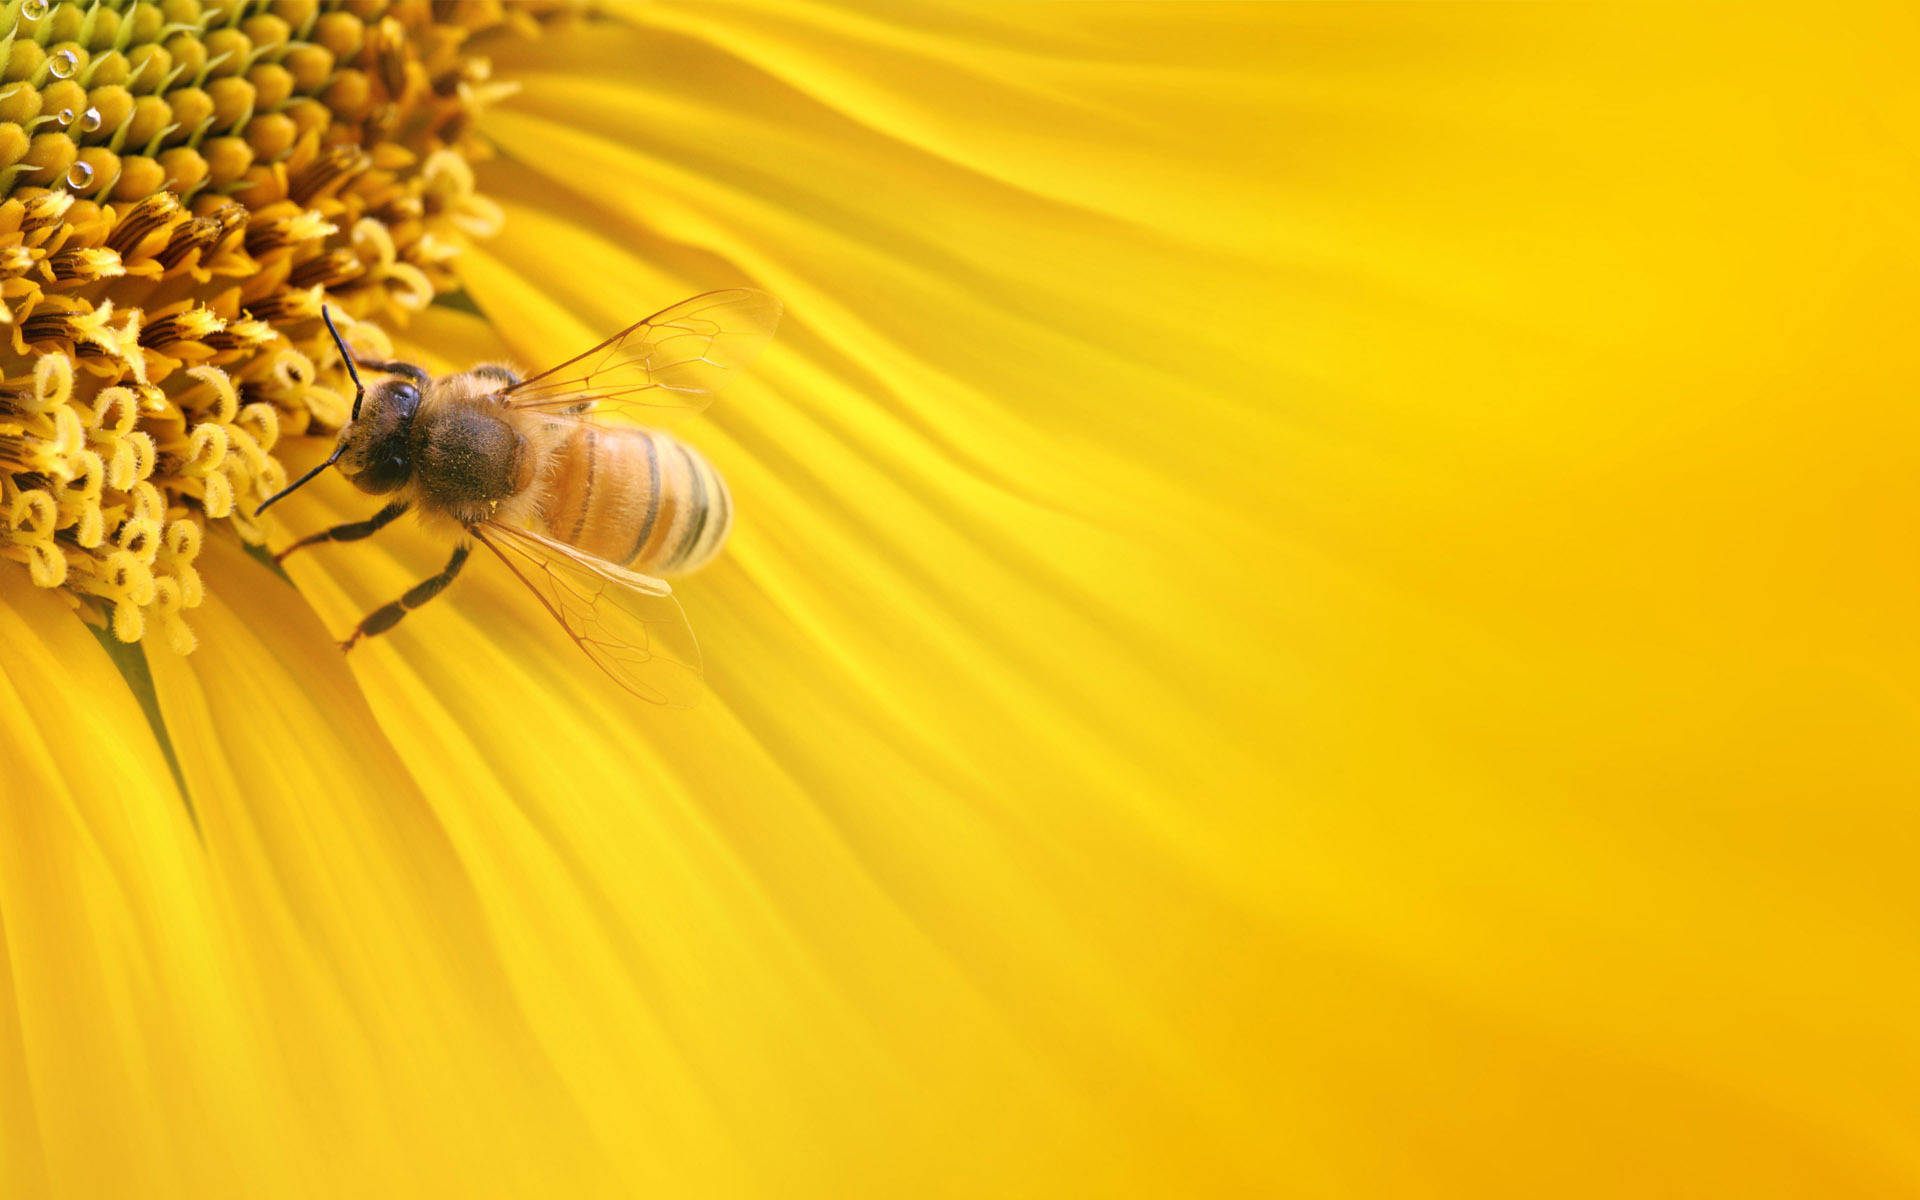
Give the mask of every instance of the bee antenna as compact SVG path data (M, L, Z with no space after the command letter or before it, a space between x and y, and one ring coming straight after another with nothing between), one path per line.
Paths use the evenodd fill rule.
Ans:
M344 363L356 387L356 391L352 406L350 420L357 420L360 411L362 398L364 394L364 386L357 372L353 355L331 319L330 311L323 304L322 311L323 319L342 357Z
M255 510L254 516L258 517L270 506L313 479L338 459L344 448L344 442L336 446L332 453L322 462L282 490L261 503Z

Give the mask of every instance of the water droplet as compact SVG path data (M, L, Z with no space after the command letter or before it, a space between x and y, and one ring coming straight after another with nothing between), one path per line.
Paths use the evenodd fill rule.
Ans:
M81 115L80 122L81 129L88 132L96 131L101 127L103 119L101 114L97 108L90 107Z
M56 122L63 127L71 125L75 117L75 114L72 108L68 107L61 110L56 116Z
M64 48L52 54L48 69L53 76L60 79L68 79L74 75L79 65L78 56L73 50Z
M51 0L24 0L20 8L20 16L29 21L38 21L47 16L51 8Z
M67 173L66 180L67 185L77 190L84 188L91 183L94 175L94 168L84 160L78 160L72 165Z

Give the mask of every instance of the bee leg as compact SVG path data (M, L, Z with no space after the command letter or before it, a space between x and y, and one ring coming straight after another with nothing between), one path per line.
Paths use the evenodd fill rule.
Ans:
M399 599L382 606L366 616L340 647L349 652L360 639L381 634L391 629L409 612L425 604L448 586L463 568L471 549L470 545L462 544L454 552L446 567L439 573L415 585Z
M321 543L359 540L372 535L408 510L409 504L405 501L395 501L388 504L372 517L361 521L344 523L301 538L274 555L274 560L277 565L294 551L307 546Z

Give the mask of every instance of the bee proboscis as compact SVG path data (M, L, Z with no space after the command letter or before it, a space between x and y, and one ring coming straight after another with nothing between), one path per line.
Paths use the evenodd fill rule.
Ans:
M721 376L752 359L769 340L783 310L778 300L755 289L735 289L702 294L656 313L558 366L523 379L508 367L489 363L435 378L411 362L357 360L323 308L323 316L356 386L351 414L327 460L260 505L255 515L335 464L365 494L396 496L374 516L304 536L278 553L276 561L306 546L368 537L410 510L457 542L446 568L364 617L341 645L383 633L450 585L478 543L500 559L593 661L629 691L652 702L685 705L699 693L700 654L665 576L694 571L718 553L732 525L732 499L718 472L693 447L659 430L606 419L644 420L659 410L703 408ZM361 383L359 368L390 376L370 387Z

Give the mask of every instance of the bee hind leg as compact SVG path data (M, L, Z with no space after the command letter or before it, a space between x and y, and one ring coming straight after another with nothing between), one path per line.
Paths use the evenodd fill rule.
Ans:
M413 586L401 598L382 606L366 616L349 636L340 643L343 652L349 651L364 637L376 636L390 630L409 612L423 605L435 597L451 583L466 563L471 547L463 543L454 552L445 568L437 574Z
M370 536L408 510L409 504L405 501L393 501L373 516L364 520L340 524L301 538L274 555L275 564L279 563L295 551L304 547L321 543L359 540Z

